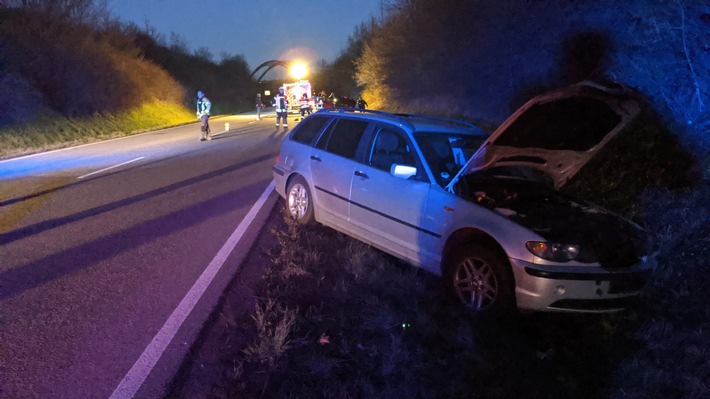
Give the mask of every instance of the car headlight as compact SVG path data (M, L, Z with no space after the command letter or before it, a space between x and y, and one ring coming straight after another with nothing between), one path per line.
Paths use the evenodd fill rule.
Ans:
M543 259L562 263L574 260L586 263L590 263L595 261L595 256L588 251L584 251L578 244L557 243L553 243L537 241L528 241L526 244L526 248L535 255Z

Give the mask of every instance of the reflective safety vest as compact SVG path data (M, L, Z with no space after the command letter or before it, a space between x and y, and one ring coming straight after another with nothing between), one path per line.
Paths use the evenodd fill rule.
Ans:
M300 108L304 109L306 108L310 108L310 106L309 101L307 97L302 97L300 101Z
M278 112L287 112L288 110L288 101L285 95L279 94L274 97L274 103L275 111Z
M201 97L203 98L198 99L197 104L197 116L200 117L204 115L210 115L211 102L210 101L206 96Z

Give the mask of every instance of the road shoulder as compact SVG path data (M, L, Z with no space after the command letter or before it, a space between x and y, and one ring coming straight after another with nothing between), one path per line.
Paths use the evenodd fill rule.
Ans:
M281 210L281 202L277 201L266 220L240 270L226 288L218 303L214 308L181 366L175 378L167 391L167 398L192 398L209 396L209 390L219 385L224 379L222 374L230 368L222 364L225 353L233 353L241 350L247 345L247 337L235 335L234 322L253 312L256 302L255 289L261 278L263 270L271 264L269 252L279 244L270 230L279 223L283 217Z

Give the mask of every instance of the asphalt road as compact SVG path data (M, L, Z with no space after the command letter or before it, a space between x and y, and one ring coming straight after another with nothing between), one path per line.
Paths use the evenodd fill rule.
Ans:
M274 128L272 116L256 122L252 116L243 115L212 119L211 124L215 137L212 141L198 142L199 125L195 124L0 162L0 398L160 398L211 309L238 268L276 199L271 185L271 170L280 140L288 132ZM224 123L230 123L230 131L225 131Z

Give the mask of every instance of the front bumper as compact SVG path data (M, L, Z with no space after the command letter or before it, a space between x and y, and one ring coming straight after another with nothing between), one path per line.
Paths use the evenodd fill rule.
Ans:
M566 267L539 265L516 259L510 259L516 282L516 298L518 307L522 310L589 313L604 313L620 311L628 307L630 301L639 295L646 282L652 267L646 263L641 263L626 269L610 271L599 267L580 267L570 266Z

